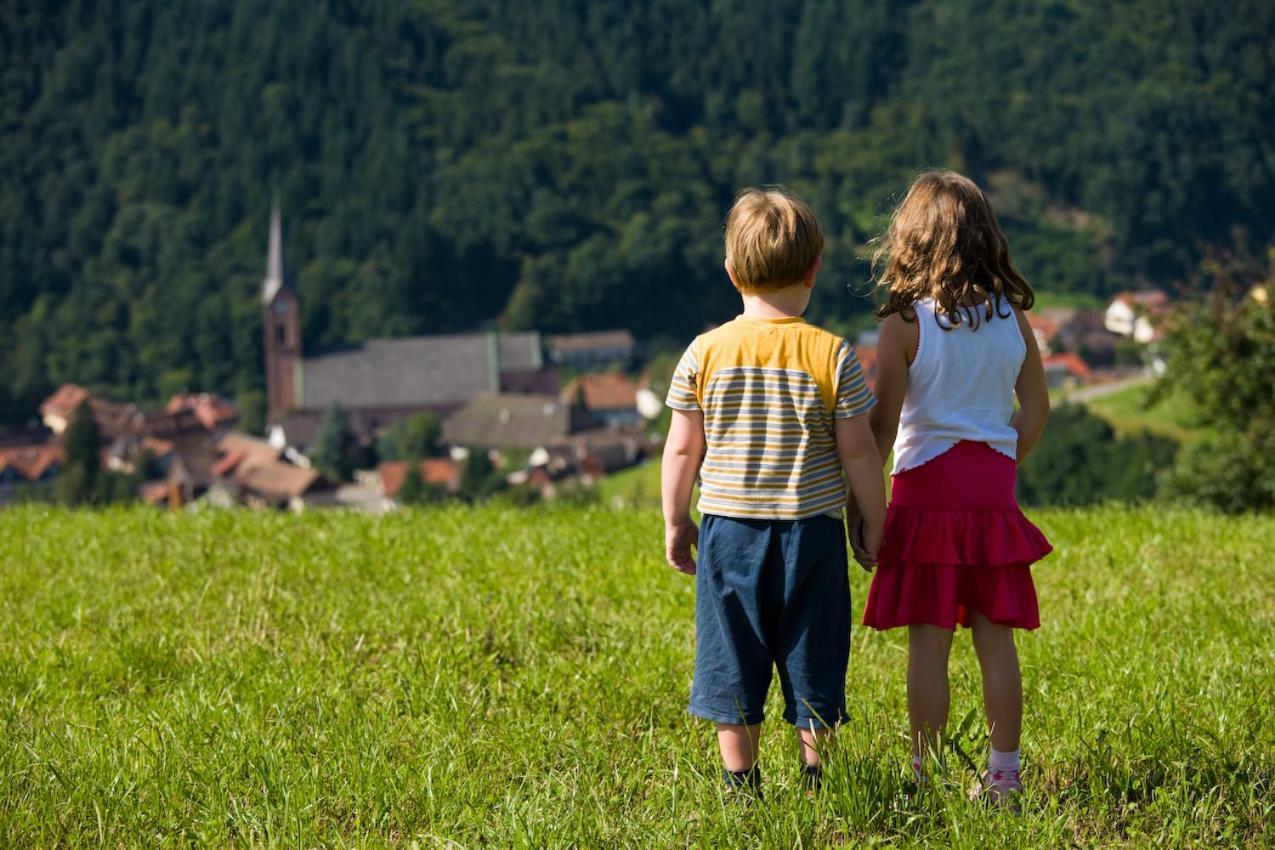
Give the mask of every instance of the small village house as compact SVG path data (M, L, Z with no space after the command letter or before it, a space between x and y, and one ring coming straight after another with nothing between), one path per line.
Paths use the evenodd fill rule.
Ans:
M563 403L573 405L586 413L592 423L599 426L635 426L640 420L638 409L638 386L632 379L623 374L610 372L585 373L571 380L563 388L560 398Z
M1170 305L1168 294L1162 290L1153 289L1116 294L1108 305L1104 314L1104 325L1110 332L1145 344L1153 341L1158 337L1157 323L1168 312Z
M549 356L552 362L579 372L585 372L603 369L613 366L627 367L633 359L636 347L633 335L629 330L618 329L605 331L555 335L548 339Z

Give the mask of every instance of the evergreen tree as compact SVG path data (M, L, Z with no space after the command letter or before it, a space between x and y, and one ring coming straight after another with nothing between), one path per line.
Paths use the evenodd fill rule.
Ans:
M343 482L351 480L353 470L354 437L350 428L347 415L339 402L334 402L325 412L319 426L311 453L311 459L315 466L326 476L334 481Z
M100 430L87 401L80 404L73 412L64 436L65 462L57 484L58 501L70 506L87 505L100 500L104 487L110 485L104 479L99 456L101 441Z

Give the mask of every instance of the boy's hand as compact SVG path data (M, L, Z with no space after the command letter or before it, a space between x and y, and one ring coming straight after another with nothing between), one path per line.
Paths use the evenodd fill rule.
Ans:
M883 533L882 525L875 523L869 523L859 519L852 527L850 538L855 560L869 573L877 564L877 555L882 541Z
M666 524L665 540L666 546L666 560L672 568L684 574L691 575L696 574L696 563L690 548L698 545L698 528L694 522L689 519L683 522L674 524Z

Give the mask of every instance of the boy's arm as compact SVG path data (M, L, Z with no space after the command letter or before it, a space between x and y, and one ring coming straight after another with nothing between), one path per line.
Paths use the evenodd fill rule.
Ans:
M910 359L914 356L919 336L917 322L906 323L898 313L886 317L881 326L878 341L876 382L875 391L877 402L869 415L872 432L882 463L889 457L896 437L901 410L908 385L908 370Z
M885 495L881 461L868 420L868 415L834 419L834 432L839 460L849 483L861 526L849 530L855 545L855 557L868 570L875 564L876 554L881 542L885 515Z
M690 516L690 500L704 452L705 441L702 412L673 409L669 431L665 443L662 461L661 476L662 505L665 522L666 558L670 566L682 573L693 575L697 569L691 552L691 546L698 544L698 530Z
M1041 357L1034 334L1023 312L1016 310L1019 325L1027 350L1015 386L1019 407L1011 422L1012 427L1018 432L1016 455L1017 462L1021 463L1037 442L1050 415L1050 401Z

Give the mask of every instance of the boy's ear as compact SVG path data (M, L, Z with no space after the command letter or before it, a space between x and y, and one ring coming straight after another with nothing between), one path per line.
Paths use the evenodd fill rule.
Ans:
M728 255L724 261L724 268L734 288L738 291L740 291L740 287L734 273L730 257Z
M822 258L821 255L815 258L810 267L804 280L804 285L808 288L812 288L814 284L816 275L820 268Z

